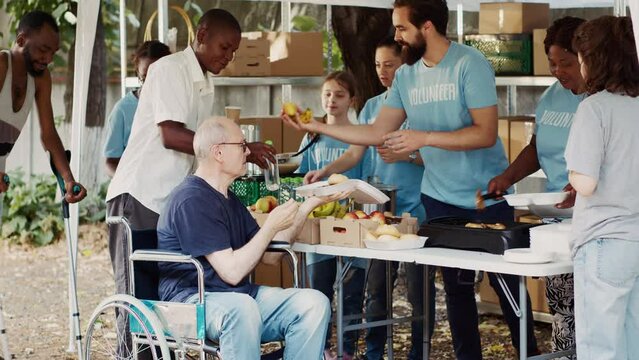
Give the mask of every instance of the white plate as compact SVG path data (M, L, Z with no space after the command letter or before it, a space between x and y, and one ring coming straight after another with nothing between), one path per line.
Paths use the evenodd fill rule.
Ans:
M533 205L528 205L528 210L535 215L544 218L571 218L573 213L573 208L563 209L556 208L555 204L547 205Z
M555 255L551 252L534 252L529 248L519 248L515 249L509 249L505 251L503 255L503 259L508 262L526 264L530 264L547 263L553 261Z
M569 193L567 192L555 192L551 193L534 193L516 194L504 195L504 197L510 206L516 207L518 206L541 205L554 205L561 202L565 200Z
M384 241L374 240L366 240L364 241L367 248L375 249L380 250L401 250L421 248L423 247L427 239L427 237L420 236L418 239L398 240L388 240Z
M335 185L329 185L327 181L322 181L302 186L296 188L296 195L305 197L316 196L325 196L344 191L353 191L350 197L354 199L356 203L365 204L382 204L390 200L390 198L378 189L364 181L356 179L350 179Z

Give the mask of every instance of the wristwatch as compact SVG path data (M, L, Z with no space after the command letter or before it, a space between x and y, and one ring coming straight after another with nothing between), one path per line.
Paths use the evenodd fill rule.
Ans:
M415 162L415 161L417 158L417 150L416 150L412 152L407 156L409 157L409 161L407 162L411 163Z

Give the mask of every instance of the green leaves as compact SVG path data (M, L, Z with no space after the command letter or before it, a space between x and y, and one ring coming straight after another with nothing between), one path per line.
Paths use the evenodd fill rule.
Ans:
M16 243L42 246L55 242L63 236L64 224L61 213L61 202L57 183L53 175L32 175L30 184L24 183L24 171L18 170L10 173L11 183L8 191L4 196L1 234L3 239ZM80 204L79 211L80 223L96 223L104 220L106 212L105 200L108 183L103 183L97 191L91 191L87 197Z

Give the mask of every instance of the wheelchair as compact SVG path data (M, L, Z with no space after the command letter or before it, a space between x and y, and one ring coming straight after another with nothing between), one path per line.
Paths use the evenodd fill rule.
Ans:
M91 316L87 327L84 359L146 359L161 360L176 359L180 360L193 358L195 354L201 359L222 359L218 344L208 340L205 335L204 275L203 268L199 261L191 256L175 252L157 250L157 234L155 229L143 230L133 230L125 217L109 217L106 221L108 225L123 225L125 230L129 255L129 294L117 294L104 299L96 308ZM198 274L198 301L193 304L159 301L158 290L159 278L157 262L191 263ZM294 279L294 286L298 288L298 259L288 243L273 241L266 251L286 253L291 261ZM276 350L261 357L265 360L278 359L283 358L283 345ZM121 329L117 324L117 316L124 316L128 321L127 327ZM130 332L131 344L126 344L126 330Z

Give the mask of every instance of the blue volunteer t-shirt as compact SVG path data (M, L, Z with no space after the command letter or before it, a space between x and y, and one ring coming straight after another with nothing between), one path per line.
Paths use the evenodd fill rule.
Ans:
M255 298L258 287L245 279L235 286L225 283L217 274L205 256L212 253L230 248L236 250L248 243L259 230L257 223L236 196L229 191L227 199L203 179L191 174L173 191L158 221L158 249L175 251L196 257L203 266L205 292L235 292L248 294ZM160 275L159 294L162 301L184 302L191 296L197 293L197 273L192 264L159 263Z
M349 144L340 141L322 134L319 140L303 153L303 156L299 167L296 172L303 174L315 170L319 170L336 160L349 148ZM351 169L342 174L351 179L362 179L361 162ZM300 146L300 150L307 145L310 140L308 135L305 135Z
M370 146L367 150L364 158L362 162L362 171L365 179L371 176L377 176L383 184L397 186L396 201L396 216L406 212L417 218L420 224L425 220L425 212L421 202L419 189L422 179L424 170L423 166L403 161L392 163L387 163L382 160L374 146ZM388 93L384 93L370 99L366 103L359 116L359 120L361 124L372 124L374 123ZM408 122L404 122L401 127L403 129L408 129Z
M575 95L570 90L566 89L557 81L544 92L539 101L536 111L535 131L538 160L547 177L546 192L560 192L568 183L568 173L564 156L566 145L574 115L585 94Z
M121 158L128 141L134 117L138 104L138 99L131 90L115 104L109 116L108 123L109 130L106 142L104 148L104 156L108 158Z
M422 131L435 131L448 132L458 130L473 125L469 109L489 107L497 104L494 72L487 60L478 50L451 41L448 51L440 63L433 67L428 67L420 60L412 65L403 65L397 71L385 105L390 107L404 110L411 129ZM492 147L468 151L454 151L431 147L424 147L419 150L426 166L421 184L422 193L445 203L459 207L471 209L475 209L475 193L477 189L485 189L490 179L504 171L508 164L501 141L498 137L496 142ZM493 205L495 201L489 201L486 205Z

